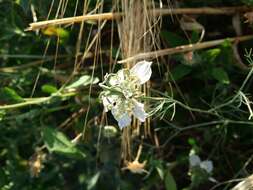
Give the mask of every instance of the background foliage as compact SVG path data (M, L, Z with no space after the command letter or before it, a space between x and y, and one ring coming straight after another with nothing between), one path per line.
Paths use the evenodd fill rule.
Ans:
M117 26L112 21L101 30L101 50L111 50L99 57L98 64L94 67L94 57L86 59L77 72L70 80L74 66L80 25L47 28L38 32L26 32L29 23L33 22L32 5L39 21L47 19L52 1L48 0L39 1L33 0L0 0L0 106L20 103L30 100L35 100L35 104L13 109L0 109L0 186L2 190L88 189L134 189L164 189L168 190L187 189L229 189L234 183L219 184L225 181L246 176L252 173L252 147L253 123L249 120L251 103L252 83L250 70L238 68L233 45L228 41L217 47L191 52L190 59L186 53L161 58L152 67L151 90L154 96L165 96L173 94L173 98L181 102L189 107L177 106L174 119L170 121L173 111L164 106L159 114L151 119L152 137L133 140L133 152L137 151L139 142L143 141L143 152L140 159L147 160L146 169L149 174L135 174L121 169L123 164L121 160L121 133L112 117L107 115L108 123L115 126L105 127L100 125L103 108L98 99L100 90L97 84L109 70L109 61L115 57L120 42L118 37L110 48L110 34L117 36ZM179 26L179 18L164 15L160 34L162 49L197 42L200 34L196 31L183 31ZM232 24L232 16L218 15L207 16L202 14L196 18L205 28L206 33L204 41L237 36ZM215 0L211 1L199 0L190 1L176 1L180 7L210 7L253 5L252 0ZM189 151L193 151L204 160L212 160L214 167L212 174L208 174L201 170L189 168ZM84 51L86 46L98 31L98 24L87 21L84 28L80 52ZM82 15L83 1L68 1L65 13L61 9L59 17ZM237 45L243 62L247 67L251 62L251 54L245 52L250 50L252 40ZM90 1L89 10L93 10L99 2L103 3L103 12L110 11L113 5L112 1ZM49 18L53 19L61 1L56 1L53 5ZM241 22L244 34L252 33L251 25ZM66 87L65 95L55 93L64 86ZM77 142L72 142L79 134L86 134ZM201 110L209 110L218 108L209 113ZM94 45L90 51L98 51ZM199 108L199 112L190 108ZM40 97L51 97L45 100Z

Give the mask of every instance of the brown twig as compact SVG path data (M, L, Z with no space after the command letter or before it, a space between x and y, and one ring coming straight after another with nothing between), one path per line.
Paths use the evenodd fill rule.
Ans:
M241 12L246 12L253 9L251 7L243 6L239 6L237 7L212 7L214 8L209 7L193 8L187 8L163 9L157 9L156 11L162 15L171 14L200 14L217 15L230 15Z
M199 43L186 45L178 46L174 48L171 48L160 50L149 52L141 53L123 60L118 61L118 63L126 63L142 59L153 59L161 56L170 55L174 54L187 52L196 50L208 48L220 45L221 44L225 42L223 41L229 40L227 41L233 42L238 41L236 42L246 41L252 39L253 39L253 35L248 35L244 36L231 38L227 38L223 39L215 40Z
M80 16L71 17L59 19L50 20L37 22L31 23L29 24L29 28L26 29L26 31L36 30L39 29L47 27L53 25L69 24L74 23L79 23L84 21L93 20L111 20L119 18L124 14L120 13L103 13L101 14L96 14Z
M225 15L229 15L237 13L244 12L252 11L251 7L244 6L241 6L237 7L220 7L212 8L208 7L196 8L176 8L158 9L150 10L150 12L154 15L166 15L185 14L202 14L221 15L219 14ZM72 17L43 21L38 22L30 23L28 28L25 30L28 31L37 30L43 28L53 25L69 24L74 23L79 23L84 21L93 20L112 20L121 18L124 14L120 12L116 13L111 12L109 13L95 14Z

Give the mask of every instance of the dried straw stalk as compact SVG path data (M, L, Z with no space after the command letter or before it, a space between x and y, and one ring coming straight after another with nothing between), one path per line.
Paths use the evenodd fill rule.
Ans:
M227 38L223 39L215 40L199 43L186 45L178 46L174 48L170 48L154 51L150 52L140 53L122 60L118 61L118 63L127 63L143 59L152 59L163 56L170 55L174 54L187 52L196 50L208 48L212 47L217 46L223 43L227 40L231 42L238 42L245 41L253 39L253 35L246 35L244 36L237 37L231 38Z
M121 52L123 58L131 57L142 52L148 52L159 47L159 36L158 38L160 27L159 23L161 19L155 15L149 10L154 10L154 1L140 0L121 0L121 5L123 14L119 13L122 15L120 19L117 20L118 31L119 35ZM142 128L138 120L134 119L131 126L128 127L123 130L122 139L122 156L123 160L128 161L132 160L132 138L139 136L151 136L150 123L149 119L147 119ZM147 82L143 87L142 92L149 96L149 83ZM129 62L123 67L128 68L134 67L135 62ZM149 104L145 101L145 105Z
M155 9L148 11L150 12L154 15L160 16L165 15L186 14L202 14L221 15L219 14L226 15L232 15L236 13L241 13L245 12L252 11L251 7L244 6L240 6L238 7L221 7L211 8L207 7L197 8L181 8L169 9L171 8L165 9ZM71 17L59 19L50 20L31 23L29 24L29 28L26 29L26 31L39 30L37 29L45 28L49 26L56 25L67 24L80 23L84 21L93 20L95 21L100 20L112 20L119 19L125 14L120 12L115 13L109 12L111 13L106 13L87 15Z

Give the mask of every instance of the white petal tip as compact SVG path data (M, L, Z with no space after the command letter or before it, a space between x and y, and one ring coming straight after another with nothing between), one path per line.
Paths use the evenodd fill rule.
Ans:
M144 104L141 103L135 100L134 99L134 103L135 105L133 111L134 116L141 122L145 122L145 121L148 116L149 115L145 112L144 108Z
M190 166L193 167L199 165L201 162L200 157L197 155L193 155L195 154L189 156L189 158Z
M137 63L131 68L130 72L134 75L139 79L140 84L144 84L146 82L150 79L152 73L151 66L152 62L150 62L143 60L145 61L141 61Z
M118 119L118 125L120 128L121 129L122 129L130 125L131 123L131 118L126 112L122 117Z

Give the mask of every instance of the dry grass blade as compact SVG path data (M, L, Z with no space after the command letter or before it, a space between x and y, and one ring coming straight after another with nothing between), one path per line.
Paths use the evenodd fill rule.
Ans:
M227 38L223 39L215 40L199 43L186 45L178 46L174 48L171 48L160 50L149 52L141 53L120 61L117 62L120 63L126 63L138 60L145 59L153 59L161 56L170 55L174 54L187 52L196 50L208 48L212 47L217 46L223 43L227 40L231 42L238 42L245 41L253 39L253 35L248 35L244 36L231 38Z
M159 9L155 9L155 4L153 0L149 1L145 0L138 0L140 1L132 0L127 1L125 0L121 0L117 5L118 11L122 11L124 14L117 12L122 15L122 18L117 20L118 31L120 42L121 55L124 58L130 57L140 53L147 52L160 47L159 35L161 19ZM122 158L125 160L131 160L131 143L133 135L133 130L135 130L138 137L142 131L140 130L141 126L139 122L135 119L134 119L131 126L124 130L122 136ZM133 170L139 167L139 172L146 165L142 163L136 162L130 162L129 167ZM151 137L149 122L145 122L143 128L143 133L146 138L149 134ZM146 83L142 88L143 94L149 94L149 83ZM125 68L129 68L133 67L137 63L133 62L128 62L128 64L124 65ZM156 14L154 10L158 10ZM149 103L145 102L145 106Z
M163 9L157 10L155 11L159 11L161 15L170 14L198 14L223 15L229 15L242 12L246 12L250 10L252 10L252 8L245 6L240 6L236 7L210 7L192 8L183 8L167 9Z
M244 12L252 11L252 8L244 6L239 6L241 7L221 7L211 8L207 7L197 8L187 8L169 9L171 8L165 9L167 8L161 9L155 9L148 11L157 16L164 15L185 14L205 14L218 15L222 14L225 15L229 15L237 13ZM79 23L84 21L93 20L112 20L121 18L121 17L125 14L120 12L116 13L110 13L105 13L88 15L78 16L52 20L30 23L29 28L26 29L26 31L30 31L39 29L47 27L53 25L69 24L74 23Z
M252 175L248 177L244 180L236 185L236 186L231 189L232 190L252 190L253 188L253 175Z
M36 30L39 29L47 27L53 25L69 24L74 23L79 23L84 21L93 20L110 20L119 18L123 15L120 13L103 13L99 14L96 14L80 16L71 17L59 19L50 20L46 21L43 21L32 23L29 24L29 28L26 29L26 31Z

